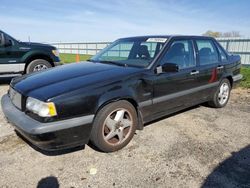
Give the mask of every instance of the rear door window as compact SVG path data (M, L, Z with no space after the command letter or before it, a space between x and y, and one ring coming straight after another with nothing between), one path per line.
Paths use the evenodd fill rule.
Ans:
M215 46L212 40L196 40L196 42L198 49L198 56L200 64L201 65L205 65L214 64L219 62L218 54Z

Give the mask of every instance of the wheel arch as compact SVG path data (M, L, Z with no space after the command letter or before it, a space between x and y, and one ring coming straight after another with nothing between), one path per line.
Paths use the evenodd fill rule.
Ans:
M233 78L232 74L225 74L220 81L222 81L224 79L228 79L230 83L231 89L233 86Z
M41 53L36 53L38 54L33 54L29 56L25 59L25 67L24 71L26 74L26 70L29 64L33 61L37 59L42 59L47 61L52 65L50 66L54 67L53 61L51 57L48 55Z
M95 111L95 115L96 114L105 106L111 103L123 100L129 102L135 109L138 117L137 130L142 130L143 128L142 114L141 113L138 107L138 104L135 99L131 97L126 96L124 97L119 97L111 98L107 100L106 101L99 104Z
M230 83L232 89L233 85L233 79L231 75L229 76L227 76L226 79L228 79Z

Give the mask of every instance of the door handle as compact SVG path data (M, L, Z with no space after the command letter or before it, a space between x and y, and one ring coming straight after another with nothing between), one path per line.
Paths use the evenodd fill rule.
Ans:
M200 74L199 73L199 71L193 71L189 74L192 75Z
M220 65L217 67L217 70L223 69L225 67Z

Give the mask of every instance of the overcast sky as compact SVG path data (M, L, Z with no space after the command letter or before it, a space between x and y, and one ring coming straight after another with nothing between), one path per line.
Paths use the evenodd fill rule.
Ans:
M14 37L23 41L27 41L29 35L32 41L47 42L77 42L100 41L112 41L118 38L122 37L153 34L189 34L200 35L208 30L212 30L224 32L234 30L238 31L246 37L250 37L250 1L246 0L210 0L208 1L198 0L105 0L1 0L0 7L0 29L5 31Z

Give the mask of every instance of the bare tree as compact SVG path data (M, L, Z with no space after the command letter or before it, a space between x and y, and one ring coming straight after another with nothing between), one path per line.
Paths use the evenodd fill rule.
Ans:
M232 31L228 32L222 33L222 37L241 37L240 32L238 31Z

